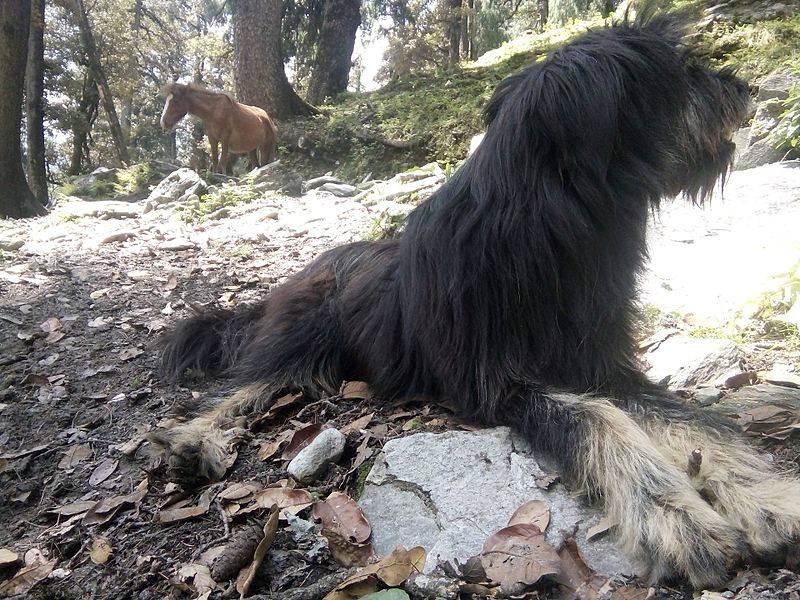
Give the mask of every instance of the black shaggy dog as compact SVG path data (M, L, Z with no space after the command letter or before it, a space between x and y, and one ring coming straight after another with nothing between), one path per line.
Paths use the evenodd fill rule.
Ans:
M520 429L535 448L556 457L572 484L603 500L627 553L645 563L652 581L684 576L696 587L721 584L733 562L779 553L800 537L800 480L777 472L723 420L692 409L644 378L637 366L632 330L637 278L646 255L646 220L662 199L682 193L701 203L728 169L734 148L730 137L744 117L749 100L747 86L730 72L709 70L692 47L684 18L664 15L589 33L503 82L487 107L487 135L477 151L444 187L411 213L401 241L351 243L327 252L275 290L259 305L203 312L183 322L166 338L164 369L176 380L189 370L231 377L237 390L196 412L191 420L154 434L153 441L164 447L173 476L219 478L224 474L221 429L239 416L264 411L279 394L298 389L312 396L336 393L342 380L367 380L383 399L422 393L447 398L464 416L489 424L508 424ZM699 468L688 459L700 447L702 458Z

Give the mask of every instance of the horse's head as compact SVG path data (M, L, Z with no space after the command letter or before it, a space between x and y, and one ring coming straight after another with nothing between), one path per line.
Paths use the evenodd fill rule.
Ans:
M166 94L166 101L161 116L160 123L163 129L170 130L187 114L188 108L186 98L188 87L189 86L177 83L169 83L162 88L162 93Z

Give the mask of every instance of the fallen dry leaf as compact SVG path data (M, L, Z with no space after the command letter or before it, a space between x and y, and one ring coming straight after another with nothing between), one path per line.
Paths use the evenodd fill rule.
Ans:
M312 511L314 518L320 521L324 530L334 531L352 543L362 543L367 541L371 534L371 528L361 509L355 501L347 495L340 492L332 492L325 501L316 502Z
M83 525L104 524L111 520L123 508L132 506L137 507L148 491L148 480L144 479L131 494L116 496L98 501L84 516L82 521Z
M532 586L545 577L557 575L560 571L560 557L546 540L545 536L536 525L520 524L504 528L487 538L480 556L482 565L489 579L505 588L514 587L519 585Z
M54 317L47 318L47 320L40 324L40 328L46 333L55 332L61 328L61 322L58 318Z
M214 488L208 488L201 496L196 505L177 508L173 508L157 511L154 518L155 523L166 524L191 518L202 515L208 512L214 495Z
M556 483L560 481L560 476L556 474L546 474L540 477L535 477L534 481L537 487L547 490Z
M520 506L512 515L507 525L510 526L518 524L529 524L537 526L541 532L545 532L550 522L550 509L546 502L538 500L531 500Z
M400 545L388 555L376 563L368 565L340 584L324 597L324 600L348 600L376 592L379 588L379 581L390 587L400 586L414 572L421 572L426 560L426 550L421 547L415 547L407 550Z
M65 453L63 457L58 464L58 468L63 470L72 469L80 463L88 458L92 455L91 447L87 444L80 444L69 448Z
M740 423L746 433L751 435L762 436L778 440L786 440L794 433L800 430L800 411L791 407L775 404L767 404L752 408L739 414Z
M99 565L103 565L107 562L113 551L113 549L108 539L102 536L97 536L92 539L92 542L90 548L90 558L92 562Z
M609 578L600 576L590 569L580 554L575 539L570 537L566 539L558 555L561 560L561 569L556 578L559 583L573 592L575 597L584 600L595 600L605 595L612 589Z
M229 486L218 494L217 497L220 500L236 501L244 499L263 489L262 485L255 482L238 482Z
M47 578L54 569L57 559L41 562L36 562L21 569L9 580L0 583L0 596L11 596L27 594L37 583Z
M190 563L180 568L176 576L178 582L187 586L198 594L198 598L207 598L210 593L218 587L210 574L210 570L207 566L194 563Z
M98 485L110 477L117 468L119 463L118 459L106 458L95 468L89 478L89 484L93 486Z
M299 452L311 443L316 436L323 430L321 424L310 424L294 432L288 445L284 450L281 457L282 460L291 460L296 457Z
M258 458L263 461L270 459L277 453L281 446L287 442L292 437L293 432L288 430L282 432L273 440L262 445L257 454Z
M592 541L600 538L606 534L610 529L616 525L616 524L612 522L604 515L598 522L597 524L587 530L587 540Z
M351 433L355 433L359 432L367 427L374 416L374 411L357 419L346 425L340 429L341 433L347 435Z
M365 566L373 555L374 551L372 544L368 542L359 544L351 542L336 531L323 529L320 534L326 538L331 555L337 563L345 567Z
M344 384L341 391L341 395L343 399L358 399L369 400L374 396L374 392L366 382L358 381L351 381Z
M278 506L280 512L286 511L295 515L311 505L315 501L307 490L284 487L271 487L257 492L253 499L255 504L239 512L244 513L248 513L261 508L270 508L274 505Z
M6 567L16 563L20 560L18 554L12 551L5 548L0 548L0 567Z
M71 516L84 513L97 504L97 501L79 501L51 509L47 511L47 513L64 516Z
M271 512L267 521L264 526L263 531L264 536L257 547L250 565L241 571L236 583L236 589L239 593L241 598L246 597L255 575L267 552L274 542L278 527L278 522L279 510L276 508Z

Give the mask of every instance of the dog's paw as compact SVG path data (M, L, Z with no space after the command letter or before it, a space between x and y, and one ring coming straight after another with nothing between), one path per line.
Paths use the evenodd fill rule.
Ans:
M153 432L148 435L149 441L162 450L168 476L171 480L194 485L216 481L222 478L230 464L230 436L214 425L204 420L196 419L194 421Z

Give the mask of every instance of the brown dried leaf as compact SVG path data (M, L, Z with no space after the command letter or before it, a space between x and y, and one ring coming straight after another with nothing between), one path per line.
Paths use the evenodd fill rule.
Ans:
M251 564L240 572L239 576L236 583L236 589L239 593L241 598L246 597L255 575L267 552L273 543L277 532L279 511L276 509L271 512L267 521L264 526L263 531L264 535L256 549Z
M547 474L535 478L535 482L536 486L542 489L546 490L556 483L560 481L560 476L556 474Z
M356 433L366 428L374 416L374 411L357 419L346 425L339 430L345 435L352 433Z
M82 522L85 525L103 524L109 521L124 507L132 506L138 509L138 505L148 492L148 480L144 479L131 494L116 496L98 501L84 516Z
M49 333L57 331L62 328L61 321L55 317L51 317L39 325L43 332Z
M0 459L12 460L33 454L39 453L49 448L49 444L43 444L31 448L25 449L10 453L0 455Z
M341 394L342 398L347 399L358 399L369 400L374 397L374 392L366 382L358 381L351 381L345 383L342 389Z
M323 430L321 424L310 424L294 432L291 440L281 456L282 460L291 460L296 457L299 452L311 443L316 436Z
M262 445L257 454L259 459L263 461L270 459L277 453L281 446L285 443L292 437L293 432L288 430L282 432L273 440Z
M316 502L312 511L312 515L321 522L324 530L334 531L352 543L362 543L367 541L371 534L371 528L366 518L357 503L347 495L339 492L332 492L325 501Z
M54 569L57 559L43 562L36 562L19 570L11 579L0 583L0 597L20 595L26 594L39 582L47 578Z
M48 510L47 513L64 516L71 516L84 513L98 503L95 501L79 501Z
M154 517L155 523L165 524L188 519L205 514L209 510L214 494L213 488L209 488L201 495L197 505L163 510L159 510Z
M372 544L368 542L359 544L351 542L336 531L323 529L321 533L327 540L330 553L336 562L345 567L365 566L374 553Z
M612 522L604 515L598 522L597 524L587 530L587 541L593 541L602 537L613 527L617 524Z
M621 586L614 590L611 594L610 600L648 600L655 597L655 590L652 588L640 588L628 586Z
M520 506L512 515L507 525L510 526L518 524L529 524L537 526L541 532L545 532L550 522L550 511L549 506L545 502L538 500L531 500Z
M574 592L575 597L585 600L595 600L611 589L608 578L600 576L590 569L581 556L574 538L567 538L558 554L561 560L561 570L556 579L562 585Z
M272 487L257 492L253 498L254 504L250 507L241 511L241 513L248 513L261 508L270 508L274 505L278 506L279 511L286 511L294 515L309 507L315 501L307 490L284 487Z
M6 567L13 564L19 562L19 558L18 554L12 551L5 548L0 548L0 567Z
M144 349L136 347L131 346L123 349L119 352L119 356L120 360L126 361L131 360L135 358L144 353Z
M58 468L63 470L72 469L80 463L88 458L92 455L91 447L87 444L80 444L69 448L65 453L63 457L58 464Z
M746 433L751 435L762 436L778 440L786 440L795 432L800 430L800 411L791 407L777 404L767 404L752 408L739 414L740 423Z
M263 489L262 485L255 482L239 482L232 484L218 494L217 498L221 500L237 501L248 497Z
M89 484L93 486L98 485L110 477L118 467L119 459L107 458L96 467L90 476L89 480Z
M197 593L199 598L207 597L211 591L215 590L217 586L210 574L210 570L207 566L195 563L190 563L180 568L176 576L177 582L184 584ZM176 581L171 580L174 584Z
M425 549L420 546L406 550L400 545L377 563L366 566L362 573L373 573L389 587L395 587L404 583L413 572L421 572L424 567L427 555Z
M519 524L504 528L487 539L480 556L485 572L490 579L504 587L512 587L519 583L530 586L540 581L543 577L557 575L560 571L560 557L546 540L544 535L536 525Z
M93 563L100 565L105 564L111 556L113 549L108 539L102 536L97 536L92 539L92 542L90 548L90 558Z

